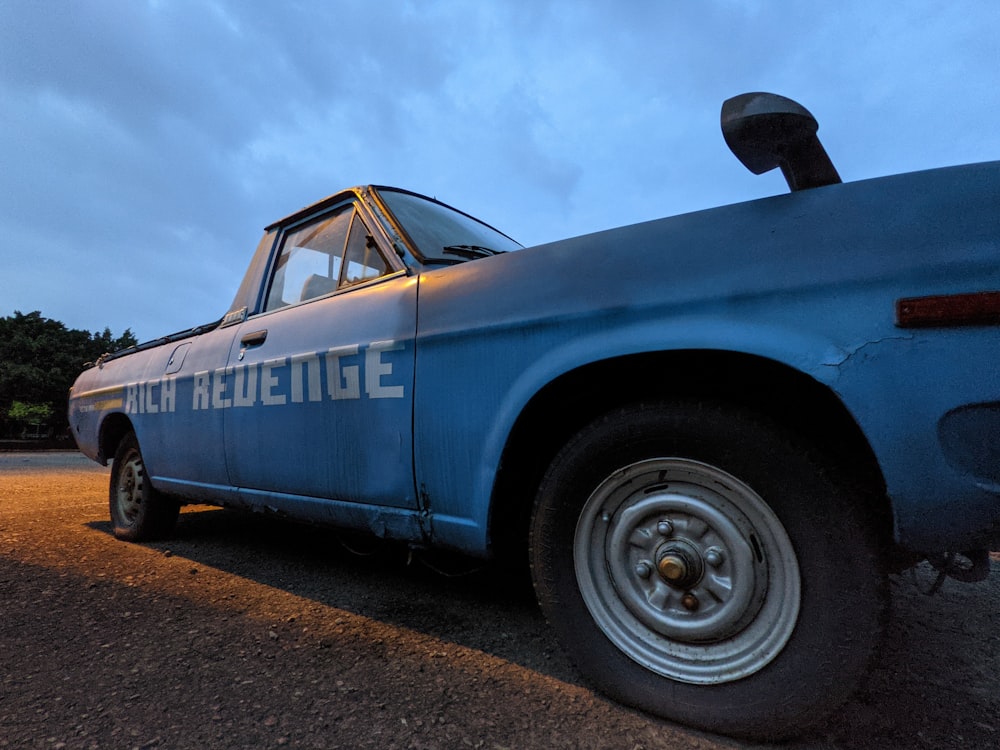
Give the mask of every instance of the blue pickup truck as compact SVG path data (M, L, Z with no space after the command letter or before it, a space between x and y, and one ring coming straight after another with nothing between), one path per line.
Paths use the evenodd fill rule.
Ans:
M729 99L722 108L722 135L738 159L755 174L780 167L792 190L784 195L642 223L529 248L465 213L408 191L372 186L340 192L267 227L234 301L219 321L102 357L80 375L70 394L70 427L83 453L101 463L111 461L110 510L116 536L133 541L161 538L173 530L181 503L204 503L256 510L476 557L530 565L540 606L585 679L619 701L675 721L745 737L782 737L804 731L842 704L862 678L878 645L887 610L887 575L926 560L960 581L984 578L1000 528L1000 163L970 165L842 184L806 108L780 96L753 92Z

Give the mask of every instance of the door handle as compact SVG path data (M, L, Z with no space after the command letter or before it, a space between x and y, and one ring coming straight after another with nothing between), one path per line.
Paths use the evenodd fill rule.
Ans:
M251 333L245 334L241 339L241 344L244 348L248 348L262 345L266 339L268 331L265 328Z
M245 334L240 340L241 348L237 360L242 361L248 348L260 346L265 342L267 335L267 330L264 329Z

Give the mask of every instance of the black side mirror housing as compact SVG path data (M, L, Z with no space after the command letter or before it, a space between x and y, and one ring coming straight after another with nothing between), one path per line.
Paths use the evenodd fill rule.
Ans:
M722 106L721 125L724 138L731 151L753 174L761 174L779 166L791 190L795 191L840 183L841 179L817 136L818 123L809 111L795 101L772 93L755 92L742 94L725 101Z

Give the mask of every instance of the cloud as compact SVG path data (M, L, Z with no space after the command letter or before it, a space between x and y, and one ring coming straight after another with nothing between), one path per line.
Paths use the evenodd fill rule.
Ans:
M37 309L74 327L132 329L145 339L212 319L224 312L265 224L344 186L370 182L394 184L436 195L530 243L783 191L780 175L752 177L727 153L717 127L721 100L744 90L773 90L799 99L820 118L822 139L847 179L997 157L1000 94L995 85L1000 6L983 1L952 5L918 1L890 9L860 0L829 5L721 0L690 3L528 0L500 3L437 1L280 3L237 1L51 3L6 0L0 34L0 225L7 243L0 252L0 315Z

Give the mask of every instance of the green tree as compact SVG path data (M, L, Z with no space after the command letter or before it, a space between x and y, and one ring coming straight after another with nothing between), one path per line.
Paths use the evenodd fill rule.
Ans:
M49 404L27 404L20 401L14 401L7 412L7 417L16 424L21 424L26 432L39 433L42 426L47 424L52 417L53 409Z
M99 334L65 327L63 323L43 317L39 311L24 314L16 310L12 316L0 318L0 423L0 435L9 436L24 426L24 419L10 414L15 402L22 404L20 415L26 407L50 408L49 415L41 423L42 427L61 434L66 424L66 404L69 388L86 363L94 361L104 353L135 345L138 341L129 329L116 338L107 327Z

